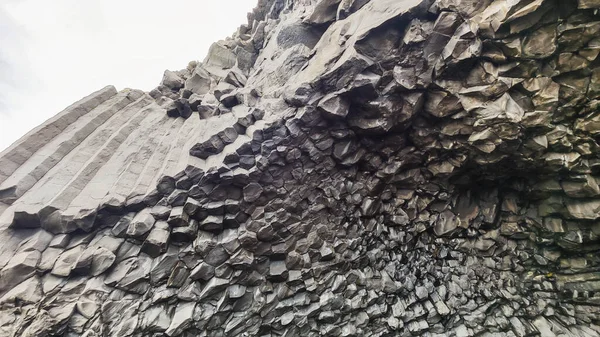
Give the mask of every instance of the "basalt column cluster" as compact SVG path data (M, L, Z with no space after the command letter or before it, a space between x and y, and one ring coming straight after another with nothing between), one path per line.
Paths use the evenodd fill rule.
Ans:
M600 0L262 0L232 37L214 44L203 62L191 62L186 69L165 72L161 84L151 92L107 87L77 102L0 153L0 336L138 337L145 336L600 336L600 18Z

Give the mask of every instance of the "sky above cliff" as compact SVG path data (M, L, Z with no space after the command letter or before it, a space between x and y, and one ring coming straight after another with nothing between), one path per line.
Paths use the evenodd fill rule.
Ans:
M247 22L246 15L256 4L255 0L57 0L0 0L0 152L30 130L81 98L107 85L115 85L117 89L134 88L148 91L158 85L165 69L178 70L186 67L189 61L203 59L212 43L231 35L239 25Z

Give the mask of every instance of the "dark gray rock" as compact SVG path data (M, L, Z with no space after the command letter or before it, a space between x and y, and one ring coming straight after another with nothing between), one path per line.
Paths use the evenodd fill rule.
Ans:
M216 267L220 265L224 262L228 260L230 255L229 255L224 247L220 245L218 245L209 251L205 257L204 256L204 261L208 264L212 266Z
M178 207L174 207L171 211L167 223L172 227L188 227L190 219L188 214L184 211L184 207L182 206L176 206Z
M598 1L521 1L261 0L232 37L215 43L202 63L194 61L178 72L165 71L161 84L149 93L107 87L75 103L0 153L0 336L314 336L599 336L599 276L600 160L598 154L600 83Z
M215 268L209 264L205 262L202 262L192 270L190 274L190 278L194 280L202 280L207 281L211 279L214 275Z
M225 144L219 136L215 135L209 138L210 139L203 143L194 145L190 150L190 155L201 158L202 159L206 159L211 156L219 153L223 151Z
M162 254L167 250L170 233L170 228L167 223L162 221L158 221L155 225L151 232L149 233L141 247L141 251L145 253L154 258Z
M244 196L244 200L247 202L253 202L257 200L263 192L263 188L257 183L251 183L246 186L245 186L243 190Z
M319 110L323 113L328 117L333 118L345 118L348 114L349 108L349 104L346 99L345 99L338 94L333 93L322 98L318 105Z

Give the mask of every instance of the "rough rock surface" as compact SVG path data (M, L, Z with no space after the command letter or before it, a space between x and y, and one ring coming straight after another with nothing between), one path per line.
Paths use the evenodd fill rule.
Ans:
M598 336L600 332L600 114L600 2L595 0L262 0L233 37L213 44L204 62L192 62L185 70L165 72L162 83L149 93L107 87L77 102L0 153L0 336L519 336Z

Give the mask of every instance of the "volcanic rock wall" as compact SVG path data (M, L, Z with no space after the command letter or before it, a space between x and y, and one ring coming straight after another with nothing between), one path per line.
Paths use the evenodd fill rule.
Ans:
M149 93L108 87L86 97L31 132L0 155L0 336L598 336L600 332L600 161L598 139L600 132L600 0L262 0L232 38L214 44L204 62L192 62L185 70L165 72L161 85Z

